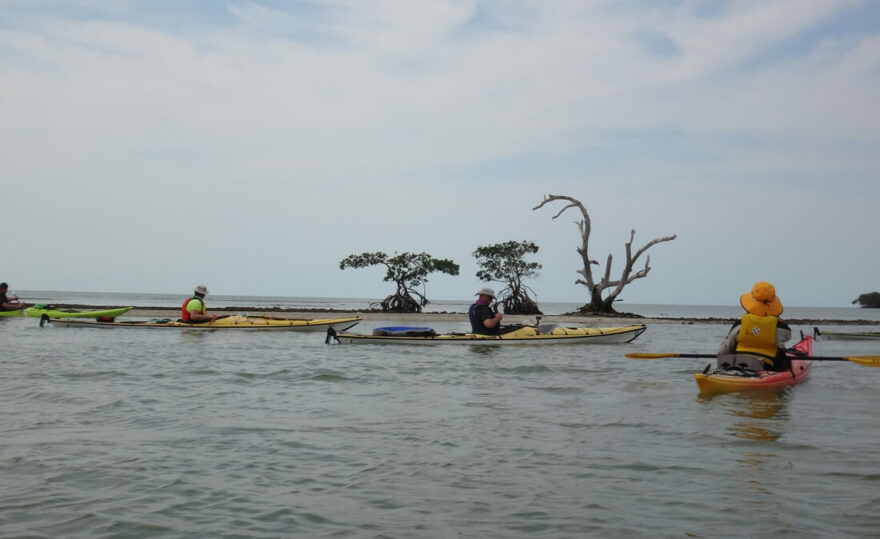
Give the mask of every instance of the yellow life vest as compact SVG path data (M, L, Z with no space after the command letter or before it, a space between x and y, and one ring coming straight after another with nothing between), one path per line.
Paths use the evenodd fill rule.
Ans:
M776 333L778 318L774 316L759 316L746 312L741 319L741 325L738 337L736 352L763 356L765 364L772 365L777 352Z

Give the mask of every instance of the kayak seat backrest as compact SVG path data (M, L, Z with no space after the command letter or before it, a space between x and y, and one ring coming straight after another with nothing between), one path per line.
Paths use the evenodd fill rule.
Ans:
M755 378L760 376L760 372L740 367L730 367L716 368L709 373L715 375L733 376L738 377Z
M429 327L394 326L387 327L383 327L375 328L372 333L375 336L396 336L419 337L431 337L436 336L436 331Z
M558 324L546 323L544 324L539 324L537 327L537 332L540 334L552 334L554 330L558 327Z

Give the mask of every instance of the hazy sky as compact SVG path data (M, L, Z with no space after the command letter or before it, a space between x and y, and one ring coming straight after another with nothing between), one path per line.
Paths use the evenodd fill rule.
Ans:
M620 295L629 303L735 304L756 280L770 280L787 306L848 306L859 294L880 289L877 211L880 201L880 2L869 0L392 1L0 0L0 175L3 224L0 275L14 289L188 293L200 282L217 294L382 298L393 290L381 268L339 270L339 261L350 254L371 251L428 253L460 263L460 276L433 274L426 287L429 299L468 299L481 286L472 252L477 246L526 239L540 245L541 277L529 283L540 301L587 301L587 290L576 284L580 238L573 209L553 221L561 202L532 212L546 194L570 195L585 203L592 219L591 256L602 262L614 255L613 276L619 276L631 228L636 230L635 248L660 236L679 235L650 249L652 271Z

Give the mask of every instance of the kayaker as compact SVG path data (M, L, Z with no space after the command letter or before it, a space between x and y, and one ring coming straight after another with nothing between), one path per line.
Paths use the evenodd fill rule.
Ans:
M207 288L203 285L197 285L194 290L194 295L183 302L181 312L181 321L191 323L202 323L215 321L218 317L217 315L207 315L204 299L208 292Z
M8 311L25 309L29 305L21 302L20 303L17 294L11 298L7 298L8 284L3 281L0 285L0 310Z
M740 367L754 371L781 371L789 369L790 362L785 352L787 342L791 336L790 327L778 318L783 311L782 303L776 295L775 287L770 283L762 281L755 284L751 291L741 295L741 305L746 311L738 322L734 323L726 339L719 348L717 364L719 368Z
M500 323L504 315L496 311L490 305L495 296L494 290L490 288L482 288L476 294L478 297L475 303L470 306L469 311L469 317L471 324L473 333L494 335L500 333Z

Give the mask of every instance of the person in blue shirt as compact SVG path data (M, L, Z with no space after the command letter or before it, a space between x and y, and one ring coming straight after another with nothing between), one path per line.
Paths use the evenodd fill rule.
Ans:
M495 292L490 288L483 288L477 292L478 299L470 307L468 312L473 333L492 335L496 335L500 333L500 325L503 315L492 308L491 303L495 297Z

